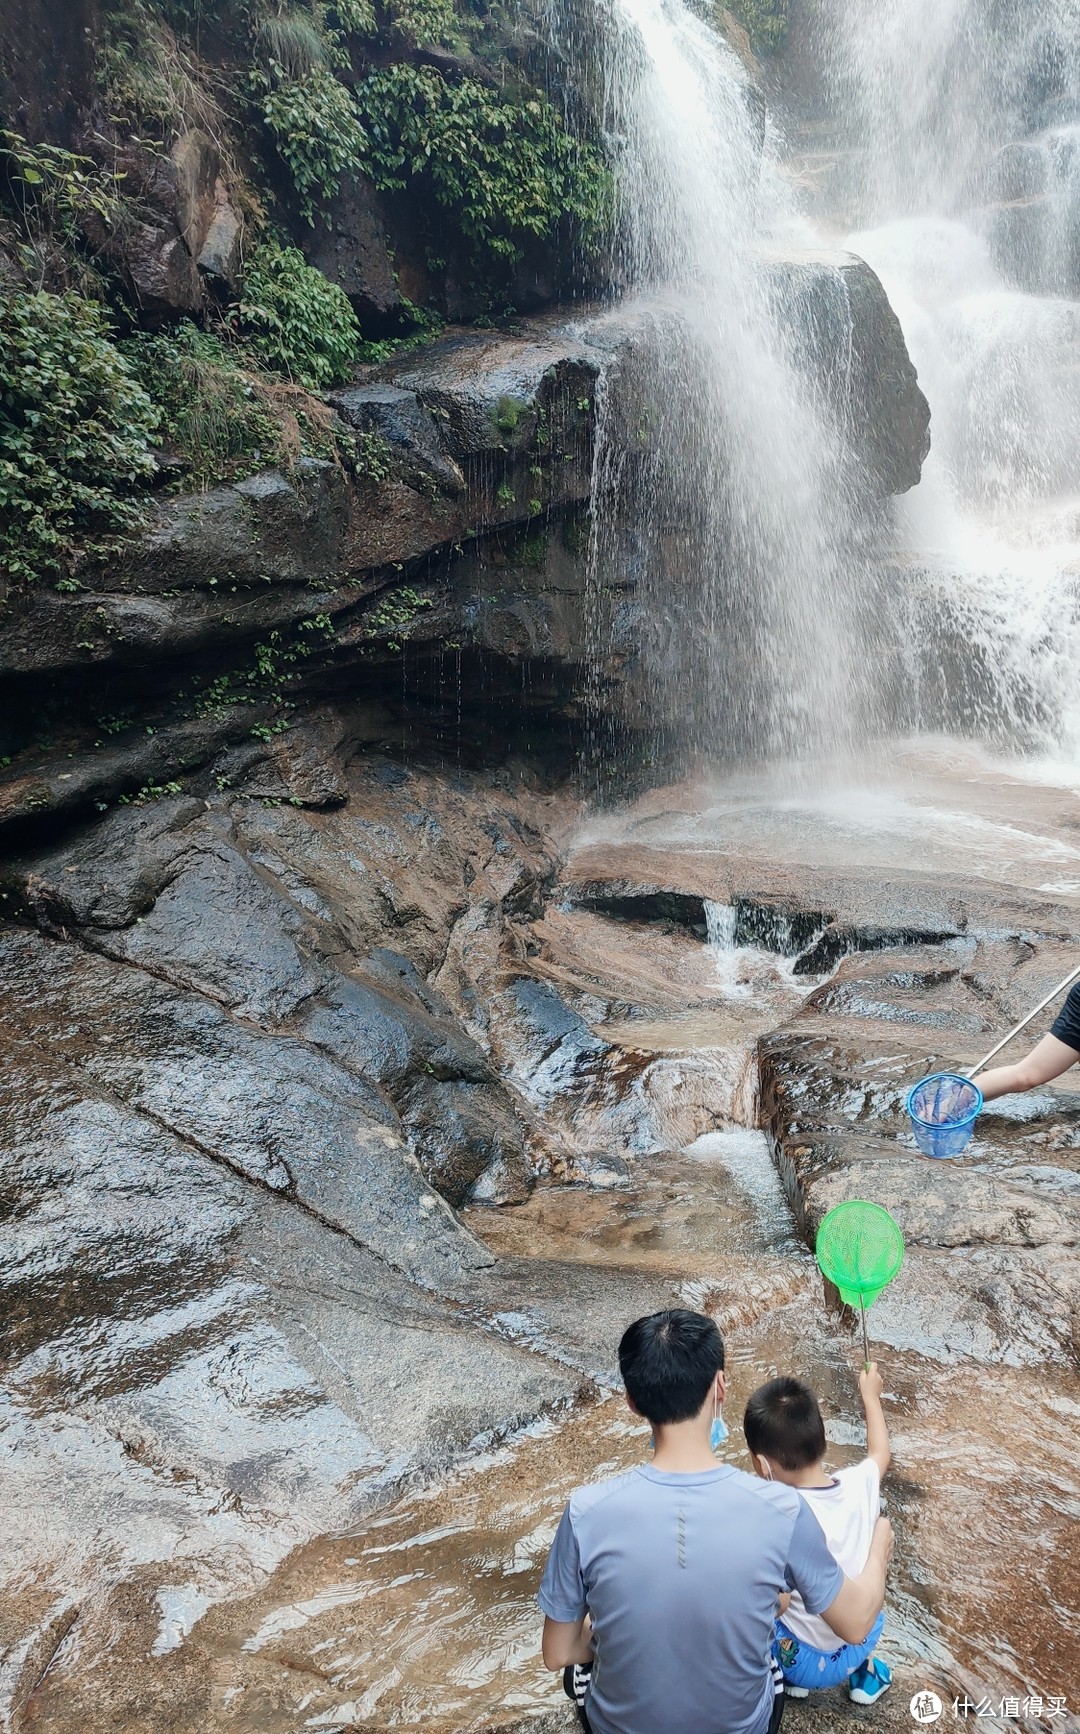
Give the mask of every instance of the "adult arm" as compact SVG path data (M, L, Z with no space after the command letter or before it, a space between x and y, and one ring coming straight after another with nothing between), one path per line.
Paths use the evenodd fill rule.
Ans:
M876 1363L874 1362L860 1374L859 1386L866 1419L867 1435L867 1455L876 1465L880 1476L884 1476L891 1462L891 1451L887 1426L881 1402L883 1383Z
M857 1577L844 1579L839 1591L825 1608L810 1610L821 1613L827 1624L845 1643L860 1644L864 1642L884 1605L887 1571L894 1545L892 1528L887 1518L879 1517L876 1523L867 1564Z
M545 1617L542 1642L543 1663L551 1670L560 1670L575 1663L586 1663L592 1658L591 1627L586 1608L586 1600L577 1539L569 1505L564 1512L554 1539L538 1594L538 1603Z
M988 1101L1009 1093L1026 1091L1049 1082L1066 1071L1080 1059L1080 1052L1051 1034L1044 1037L1025 1058L1014 1064L994 1068L979 1075L976 1081L984 1099Z
M542 1643L542 1655L545 1666L551 1670L561 1670L576 1663L587 1664L593 1660L590 1618L586 1615L577 1622L556 1621L545 1615Z

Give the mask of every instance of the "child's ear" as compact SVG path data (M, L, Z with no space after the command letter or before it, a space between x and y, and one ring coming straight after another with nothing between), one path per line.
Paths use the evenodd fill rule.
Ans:
M753 1464L755 1473L761 1478L770 1481L774 1479L772 1469L767 1458L762 1454L751 1453L751 1460Z

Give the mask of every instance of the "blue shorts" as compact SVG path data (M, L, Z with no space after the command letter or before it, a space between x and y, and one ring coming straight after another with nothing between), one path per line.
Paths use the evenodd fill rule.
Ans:
M798 1639L786 1627L781 1618L776 1621L773 1654L779 1663L786 1683L799 1688L822 1689L844 1684L848 1678L872 1653L883 1629L884 1617L882 1613L862 1645L842 1645L831 1652L819 1650Z

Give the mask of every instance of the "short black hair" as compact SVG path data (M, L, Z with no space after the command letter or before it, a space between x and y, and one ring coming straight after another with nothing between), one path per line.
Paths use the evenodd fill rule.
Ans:
M691 1419L700 1412L715 1376L724 1366L724 1349L719 1330L711 1317L685 1309L669 1309L637 1320L624 1332L618 1351L620 1371L628 1394L638 1412L655 1425L673 1424Z
M823 1459L826 1449L825 1428L817 1398L808 1386L793 1377L777 1377L759 1387L749 1398L744 1415L743 1428L748 1448L752 1454L765 1456L780 1464L785 1470L794 1471L811 1466Z

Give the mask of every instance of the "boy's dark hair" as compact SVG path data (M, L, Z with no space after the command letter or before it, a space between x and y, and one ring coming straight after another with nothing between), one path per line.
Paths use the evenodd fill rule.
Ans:
M795 1471L819 1462L826 1453L826 1440L823 1420L816 1396L807 1385L791 1377L778 1377L760 1386L749 1398L744 1415L743 1428L747 1446L752 1454L765 1456L780 1464L785 1470Z
M638 1412L655 1425L678 1423L692 1418L700 1412L715 1376L724 1366L723 1342L715 1322L706 1316L686 1309L671 1309L636 1320L624 1333L618 1351L620 1370L627 1392Z

